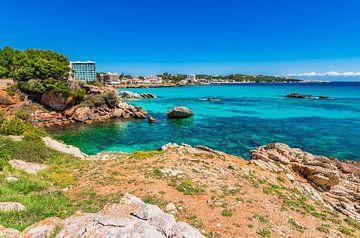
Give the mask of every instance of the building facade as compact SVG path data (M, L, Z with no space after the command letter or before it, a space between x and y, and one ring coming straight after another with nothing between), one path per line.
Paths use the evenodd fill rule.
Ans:
M74 62L71 62L70 65L72 72L71 80L80 80L88 82L89 81L96 81L96 67L95 62L91 61L78 61Z
M187 76L187 80L190 81L196 81L196 75L194 74L190 74L188 75Z
M108 84L113 85L118 84L120 83L119 74L115 73L107 72L109 73L101 73L99 76L98 80L103 83L106 84Z

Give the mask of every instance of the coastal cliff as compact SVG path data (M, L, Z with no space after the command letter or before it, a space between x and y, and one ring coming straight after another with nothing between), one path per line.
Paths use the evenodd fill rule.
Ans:
M27 193L17 197L6 195L0 202L19 202L14 209L23 206L22 210L9 214L0 212L0 223L6 227L0 227L0 234L10 237L40 237L63 237L68 234L84 237L131 237L137 235L143 237L182 237L355 237L360 235L359 210L359 163L312 155L299 149L291 148L284 144L271 144L257 148L250 152L250 161L202 146L192 147L188 145L169 144L162 146L161 150L129 153L102 153L90 156L79 154L74 148L61 145L46 139L46 144L31 147L32 153L28 156L23 156L26 152L18 153L19 147L26 150L28 142L25 137L2 137L0 141L2 146L7 146L10 157L25 161L18 167L4 170L0 186L16 191L20 189L19 185L30 179L32 184ZM30 203L26 196L34 196L38 193L46 197L55 193L59 202L51 204L42 201L43 213L36 210L36 200ZM30 176L20 171L27 166L40 169ZM26 216L30 212L37 216ZM21 216L26 220L15 219ZM42 157L46 150L46 157ZM43 183L49 183L46 187Z

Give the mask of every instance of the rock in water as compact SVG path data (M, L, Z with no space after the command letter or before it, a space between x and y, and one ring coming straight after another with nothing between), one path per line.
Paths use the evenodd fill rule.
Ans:
M60 96L55 93L50 91L43 94L41 98L41 103L57 111L61 111L68 107L74 100L73 97L67 97L67 98Z
M292 98L300 98L304 99L302 98L308 99L312 99L317 97L310 95L305 95L297 93L292 93L290 94L289 94L285 97Z
M185 107L175 107L175 108L168 110L167 113L168 118L183 118L192 117L194 114L191 110Z
M122 97L125 98L132 99L136 98L134 99L145 98L158 98L154 95L149 93L146 93L140 94L128 91L122 91L121 94L122 92Z

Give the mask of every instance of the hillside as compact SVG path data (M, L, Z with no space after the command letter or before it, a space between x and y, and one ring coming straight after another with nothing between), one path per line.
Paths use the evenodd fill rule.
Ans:
M184 221L196 228L207 237L352 237L359 236L359 212L349 207L358 208L359 168L358 164L349 162L339 163L340 167L332 168L330 175L322 162L332 160L325 157L316 157L299 150L294 150L282 144L270 145L251 152L253 160L249 161L204 147L193 148L186 145L166 145L157 151L126 153L106 153L79 159L49 148L43 144L29 140L3 136L0 141L2 152L2 158L23 160L42 164L47 167L36 174L30 175L7 164L2 167L1 180L1 202L20 202L27 210L16 212L0 212L0 223L6 227L22 230L32 224L49 217L57 217L64 219L79 211L83 211L63 221L58 219L47 220L24 231L23 235L36 231L43 224L59 237L66 233L75 232L75 227L69 225L72 221L77 224L84 217L97 217L96 212L101 211L106 204L124 204L124 194L131 194L142 199L145 203L156 205L169 214L173 214L177 221ZM95 235L86 234L82 237L109 237L110 232L121 228L112 228L96 223L87 228L87 223L80 223L76 229L86 229L95 232L101 228L102 232ZM287 161L291 157L306 158L314 163ZM19 234L13 230L0 228L0 234ZM341 188L347 195L342 198L334 196ZM106 213L112 220L112 225L119 217ZM305 177L306 168L314 172ZM16 181L9 181L9 176L16 177ZM301 170L294 164L303 165Z

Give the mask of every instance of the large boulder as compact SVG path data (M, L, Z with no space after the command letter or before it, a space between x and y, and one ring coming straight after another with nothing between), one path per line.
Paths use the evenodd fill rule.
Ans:
M49 137L44 137L42 139L46 146L50 147L51 148L60 152L70 154L75 157L82 158L80 159L84 159L88 156L87 155L81 152L79 148L76 147L71 145L67 145L63 143L53 139Z
M80 122L83 122L89 119L93 113L93 112L90 107L81 107L76 109L72 116L73 119Z
M74 102L74 98L72 97L63 97L55 93L50 91L43 94L41 98L41 103L57 111L61 111L68 107L68 106Z
M3 212L18 212L26 210L25 206L20 203L16 202L0 202L0 211Z
M167 113L168 118L185 118L193 116L194 114L191 110L185 107L175 107L175 108L168 110Z

